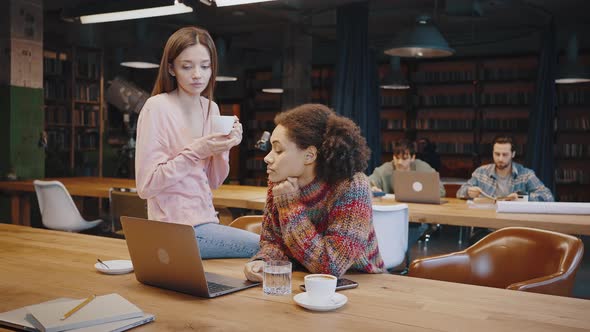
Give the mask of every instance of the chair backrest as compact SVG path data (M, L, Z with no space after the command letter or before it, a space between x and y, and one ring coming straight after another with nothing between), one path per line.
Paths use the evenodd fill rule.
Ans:
M395 205L373 205L373 221L378 243L379 251L384 262L385 268L390 269L396 267L404 261L408 245L408 229L409 223L408 208L407 204L397 204Z
M47 181L35 180L33 182L37 197L42 218L42 222L45 227L52 229L67 231L73 231L80 228L80 223L86 223L72 199L69 193L63 184L58 181Z
M508 227L493 232L465 250L452 254L416 260L410 268L410 275L427 278L501 288L530 291L541 293L559 295L570 295L573 288L576 273L583 255L583 244L581 240L573 236L545 230L520 227Z
M112 224L111 232L116 232L122 229L120 221L120 216L127 216L148 219L147 206L147 201L138 196L136 189L131 188L110 188L109 193L110 213Z
M243 229L260 235L262 225L263 217L262 215L249 215L243 216L237 218L228 226Z

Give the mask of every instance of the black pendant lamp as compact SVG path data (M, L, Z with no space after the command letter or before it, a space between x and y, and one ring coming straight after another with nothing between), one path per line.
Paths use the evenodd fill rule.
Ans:
M410 86L407 80L404 76L401 70L400 63L400 58L396 56L392 56L390 59L390 67L387 72L384 78L382 79L380 87L384 89L409 89Z
M282 86L282 61L279 59L274 62L272 68L272 76L270 80L266 81L262 89L262 92L274 94L281 94L285 91Z
M238 79L237 75L233 74L229 69L227 62L227 49L225 40L222 38L217 38L215 42L217 51L218 59L218 69L216 79L217 82L230 82L237 81Z
M578 61L578 43L576 34L573 34L569 40L566 52L567 56L564 63L560 64L558 74L555 83L560 84L569 84L590 82L590 68L584 65Z
M421 57L428 58L452 56L456 51L451 48L440 32L432 23L430 17L425 14L417 18L415 26L411 29L398 35L390 47L383 52L391 56L410 57Z

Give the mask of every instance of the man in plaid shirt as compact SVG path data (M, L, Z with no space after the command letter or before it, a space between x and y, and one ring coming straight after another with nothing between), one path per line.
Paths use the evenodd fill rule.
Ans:
M489 196L511 200L517 199L519 193L529 195L529 201L554 201L553 195L547 187L538 179L533 171L511 160L515 157L515 147L511 137L503 136L499 136L494 139L493 150L493 156L494 164L483 165L475 170L472 175L472 178L457 191L457 197L461 198L465 197L474 198L487 194Z

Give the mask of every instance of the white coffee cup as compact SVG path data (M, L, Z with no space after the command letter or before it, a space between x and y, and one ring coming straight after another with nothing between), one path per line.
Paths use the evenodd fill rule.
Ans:
M233 124L235 120L234 116L213 115L212 118L212 132L215 133L221 133L227 135L230 133L233 127Z
M335 276L327 274L310 274L306 276L305 275L304 280L306 291L310 300L315 303L321 303L329 301L334 295L336 289L337 279Z

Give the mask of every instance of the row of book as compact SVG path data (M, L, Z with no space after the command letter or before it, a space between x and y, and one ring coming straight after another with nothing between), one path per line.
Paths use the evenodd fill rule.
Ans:
M411 80L418 83L441 82L464 81L475 80L475 75L474 71L470 70L465 70L463 71L421 71L415 72L411 74Z
M71 123L71 113L66 106L62 105L45 105L45 122L49 125L66 125Z
M334 70L327 68L323 68L321 69L313 69L311 75L311 84L312 88L327 87L331 89L332 87L334 76Z
M67 55L63 53L60 53L48 51L44 51L43 64L43 70L44 74L55 75L63 75L66 73L70 72L70 63L67 59Z
M70 93L70 89L69 91L68 85L64 80L44 79L44 98L46 99L61 100L65 100L69 99Z
M590 105L590 90L569 90L565 91L561 90L558 94L558 101L560 105Z
M100 53L96 52L78 52L77 57L77 66L76 77L82 78L93 79L99 80L101 76L101 66Z
M79 101L85 101L98 102L100 99L100 87L99 83L79 82L74 90L75 95L75 99Z
M311 98L313 102L317 102L325 104L329 104L331 101L331 88L327 88L326 87L319 89L315 89L311 91Z
M79 126L90 126L94 127L97 126L100 118L99 115L100 107L97 105L76 105L76 108L74 109L73 118L74 125Z
M586 131L590 130L590 118L584 117L580 118L578 118L556 119L554 125L555 130L573 130Z
M567 143L554 146L554 153L555 157L568 158L590 158L590 146L586 144L574 143Z
M406 97L402 95L381 95L380 98L380 102L383 108L384 107L400 107L406 104Z
M53 128L47 130L47 139L48 149L52 151L58 151L69 150L71 147L71 133L69 129L65 128Z
M406 121L402 119L383 119L385 120L381 120L381 127L382 129L393 130L401 130L406 128Z
M80 132L76 133L76 149L97 149L99 144L99 137L98 132L94 131L82 131L84 132Z
M557 168L555 171L555 177L556 183L571 183L586 184L590 184L590 171L580 169L566 168Z
M488 93L483 93L481 96L481 104L486 105L528 105L532 100L532 93L524 91L519 91L515 92Z
M482 124L484 130L526 130L528 127L528 123L529 123L528 119L483 119Z
M469 130L473 129L473 119L416 119L415 123L416 129L423 130Z
M534 80L538 71L534 68L505 68L499 67L497 68L484 68L480 70L480 75L479 77L483 80Z
M452 105L459 106L470 105L474 103L475 97L475 93L464 93L466 94L444 95L419 95L418 100L419 104L423 106L448 106Z

